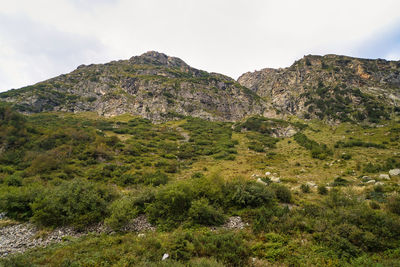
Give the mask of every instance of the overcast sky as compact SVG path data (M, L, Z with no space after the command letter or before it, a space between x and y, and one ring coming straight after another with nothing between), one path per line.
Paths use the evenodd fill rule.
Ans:
M179 57L193 67L209 71L222 73L236 78L242 73L268 67L286 67L306 54L342 54L359 57L382 58L393 60L400 60L400 0L274 0L79 0L0 0L0 91L16 88L31 84L71 71L81 64L104 63L112 60L125 59L153 50Z

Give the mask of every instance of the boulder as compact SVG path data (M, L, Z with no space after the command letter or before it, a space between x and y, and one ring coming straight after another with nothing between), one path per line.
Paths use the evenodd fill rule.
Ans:
M279 177L271 177L270 179L272 182L279 183L281 182Z
M390 180L390 178L388 174L380 174L379 177L380 179L385 180Z
M393 169L389 171L389 175L392 177L395 176L399 176L400 174L400 169Z

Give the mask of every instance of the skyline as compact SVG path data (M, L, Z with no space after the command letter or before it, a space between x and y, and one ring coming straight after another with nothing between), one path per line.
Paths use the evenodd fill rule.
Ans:
M308 54L324 55L335 54L366 58L381 58L389 60L400 60L400 16L397 11L400 7L400 2L388 0L384 1L322 1L310 0L299 3L295 1L252 1L234 0L208 1L178 0L169 1L151 0L146 2L122 0L61 0L57 1L41 0L36 1L16 0L11 3L5 1L0 8L0 92L36 83L73 70L81 64L104 63L114 60L125 59L153 50L180 58L193 67L211 72L218 72L236 79L243 73L269 67L276 68L289 66L295 61Z

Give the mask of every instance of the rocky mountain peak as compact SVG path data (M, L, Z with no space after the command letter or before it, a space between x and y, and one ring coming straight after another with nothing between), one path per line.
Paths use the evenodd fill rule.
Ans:
M182 60L180 58L167 56L166 54L155 51L149 51L139 56L134 56L128 60L133 64L143 65L147 64L156 65L159 65L169 67L185 68L189 68L189 65L187 64Z

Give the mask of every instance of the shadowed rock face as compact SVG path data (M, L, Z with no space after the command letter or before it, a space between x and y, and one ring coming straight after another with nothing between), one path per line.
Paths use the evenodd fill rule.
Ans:
M48 111L62 111L71 112L92 111L105 116L112 116L127 113L144 117L156 122L164 121L184 115L212 120L235 121L254 115L260 115L270 117L283 117L287 115L295 115L306 118L318 118L333 121L360 121L371 118L372 123L388 117L399 104L400 98L400 62L380 60L367 60L334 55L320 56L307 56L285 69L265 69L251 73L245 73L236 81L221 74L211 73L193 68L180 59L152 51L126 60L114 61L104 64L81 65L75 71L26 87L0 94L0 100L12 103L20 112L29 113Z
M378 119L387 117L394 109L400 105L400 61L394 61L361 59L334 55L324 56L306 56L287 68L281 69L263 69L259 71L245 73L239 77L238 82L262 97L276 109L284 113L296 115L308 118L317 118L340 121L351 120L359 121L369 117Z

